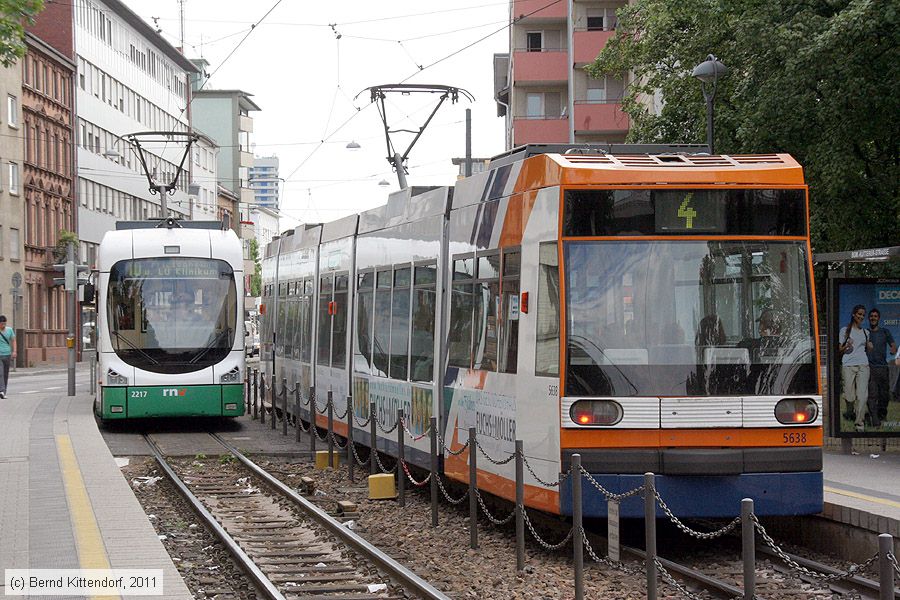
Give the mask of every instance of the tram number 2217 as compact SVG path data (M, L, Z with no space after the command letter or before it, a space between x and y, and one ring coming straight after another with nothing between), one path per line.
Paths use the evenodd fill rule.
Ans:
M132 390L130 394L132 398L146 398L148 394L149 393L145 390Z
M783 444L802 444L807 442L807 435L804 431L804 433L783 433Z

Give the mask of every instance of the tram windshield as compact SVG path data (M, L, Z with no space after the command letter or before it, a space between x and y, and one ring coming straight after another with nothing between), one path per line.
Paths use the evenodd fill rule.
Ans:
M117 262L110 270L107 300L107 319L111 343L116 353L128 364L151 372L175 374L197 371L219 362L231 351L235 338L237 301L233 269L225 261L212 259L177 257L128 260Z
M722 241L574 241L565 243L567 320L566 393L572 396L697 396L810 394L816 392L815 357L806 245L800 242Z

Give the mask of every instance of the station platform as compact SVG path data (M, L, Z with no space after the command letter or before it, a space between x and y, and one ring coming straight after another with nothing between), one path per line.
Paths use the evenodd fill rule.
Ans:
M862 440L855 440L853 454L843 454L838 450L826 449L824 456L824 494L825 506L823 514L829 520L868 530L875 534L888 533L894 536L895 543L900 542L900 452L882 449L873 443L868 445Z
M92 414L92 398L86 393L87 377L79 372L78 396L66 396L65 378L20 370L10 376L8 397L0 400L0 569L163 569L163 598L188 600L192 596L100 435ZM5 577L0 577L0 597L14 592L5 588Z

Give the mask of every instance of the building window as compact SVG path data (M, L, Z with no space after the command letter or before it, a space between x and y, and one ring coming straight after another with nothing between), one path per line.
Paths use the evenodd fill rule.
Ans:
M17 163L12 163L12 161L9 165L9 193L12 195L18 195L19 191L18 189L19 181L19 167Z
M8 95L8 114L7 118L9 127L18 127L18 106L17 97L12 95Z
M526 116L530 118L542 118L544 115L543 100L543 94L539 93L528 93L526 100Z
M19 233L19 229L13 228L9 228L9 241L10 245L9 248L9 256L11 260L16 261L20 260L19 246L20 242Z
M606 95L605 76L599 79L588 78L587 83L587 88L586 99L588 102L603 103L606 99Z
M541 52L543 48L543 32L540 31L526 32L526 48L528 52Z

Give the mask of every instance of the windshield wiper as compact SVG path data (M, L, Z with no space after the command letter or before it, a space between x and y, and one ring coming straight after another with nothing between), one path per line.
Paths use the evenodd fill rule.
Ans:
M115 335L116 339L124 341L130 347L138 352L153 364L159 364L159 362L136 345L125 337L115 330L110 330L111 334Z
M232 330L228 328L223 330L216 334L212 340L208 342L206 346L197 353L189 362L189 364L194 364L198 361L211 349L215 347L224 334L228 333Z

